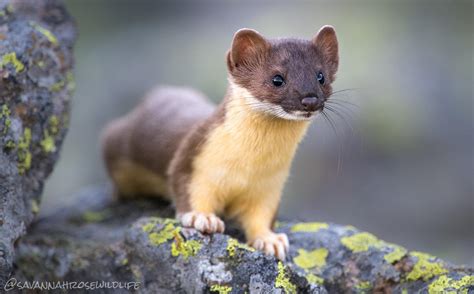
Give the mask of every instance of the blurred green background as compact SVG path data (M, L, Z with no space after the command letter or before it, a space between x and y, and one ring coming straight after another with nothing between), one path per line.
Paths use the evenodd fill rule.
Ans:
M323 24L335 25L340 43L340 66L334 90L351 89L337 97L358 105L343 113L347 123L336 116L337 135L321 117L316 119L297 154L280 209L281 218L294 218L350 224L373 233L388 241L398 243L410 249L424 250L457 263L474 265L473 174L473 1L180 1L68 0L66 5L77 20L80 36L76 48L76 77L77 89L73 102L72 120L60 161L46 186L43 207L46 212L72 201L74 193L88 185L100 184L107 181L99 151L98 136L104 124L130 110L148 89L157 84L186 85L200 89L216 102L220 100L226 89L225 53L236 29L250 26L270 38L288 36L311 38Z

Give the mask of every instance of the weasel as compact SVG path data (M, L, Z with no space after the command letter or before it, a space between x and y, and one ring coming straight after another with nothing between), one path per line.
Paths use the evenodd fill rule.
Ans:
M132 197L136 195L159 195L172 200L176 207L176 218L186 227L191 227L205 233L223 232L225 227L220 215L236 219L241 224L250 245L284 261L290 245L286 235L273 232L272 227L294 154L308 127L311 119L324 108L324 104L332 92L332 85L338 66L338 43L333 26L323 26L312 40L291 39L267 39L253 29L241 29L235 33L227 58L229 87L223 101L216 107L201 93L185 88L157 88L151 91L135 109L126 115L112 122L106 127L102 138L103 154L107 170L119 194L123 197Z

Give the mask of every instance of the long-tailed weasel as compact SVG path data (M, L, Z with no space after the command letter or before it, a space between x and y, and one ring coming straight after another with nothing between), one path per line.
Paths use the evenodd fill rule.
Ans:
M244 229L248 242L257 249L284 260L289 244L286 235L273 233L272 228L284 185L297 147L308 127L311 118L324 108L324 104L332 92L331 84L334 80L338 65L338 43L333 26L323 26L312 40L284 39L269 40L252 29L241 29L234 36L231 48L227 54L228 79L229 83L227 94L216 108L201 94L189 89L177 88L156 88L130 113L109 124L103 135L103 151L107 169L120 195L125 196L144 195L161 195L175 202L177 216L183 226L192 227L204 233L224 232L224 224L219 215L237 219Z

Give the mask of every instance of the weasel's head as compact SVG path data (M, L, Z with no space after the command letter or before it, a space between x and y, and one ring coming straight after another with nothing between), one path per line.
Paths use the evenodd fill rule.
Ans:
M312 40L284 39L268 40L253 29L242 29L237 31L233 39L232 46L227 55L227 64L233 91L238 91L248 105L255 109L284 119L297 120L304 120L309 119L317 112L323 110L325 102L332 93L332 86L338 66L338 43L334 28L330 26L323 26Z

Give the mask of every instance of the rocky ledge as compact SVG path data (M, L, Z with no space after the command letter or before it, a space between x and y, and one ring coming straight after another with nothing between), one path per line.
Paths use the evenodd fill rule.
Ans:
M181 227L172 217L174 213L170 204L156 200L141 200L125 202L115 202L106 188L91 188L82 193L77 204L38 221L18 244L15 277L19 281L82 281L137 282L138 293L332 293L437 293L449 291L464 293L474 293L474 282L473 269L455 266L428 254L416 251L410 251L400 246L382 241L370 233L360 231L353 227L319 222L277 222L277 231L287 233L291 244L288 260L282 262L253 249L243 243L240 231L232 224L224 234L204 235L194 230ZM130 292L126 289L100 290L105 293Z

